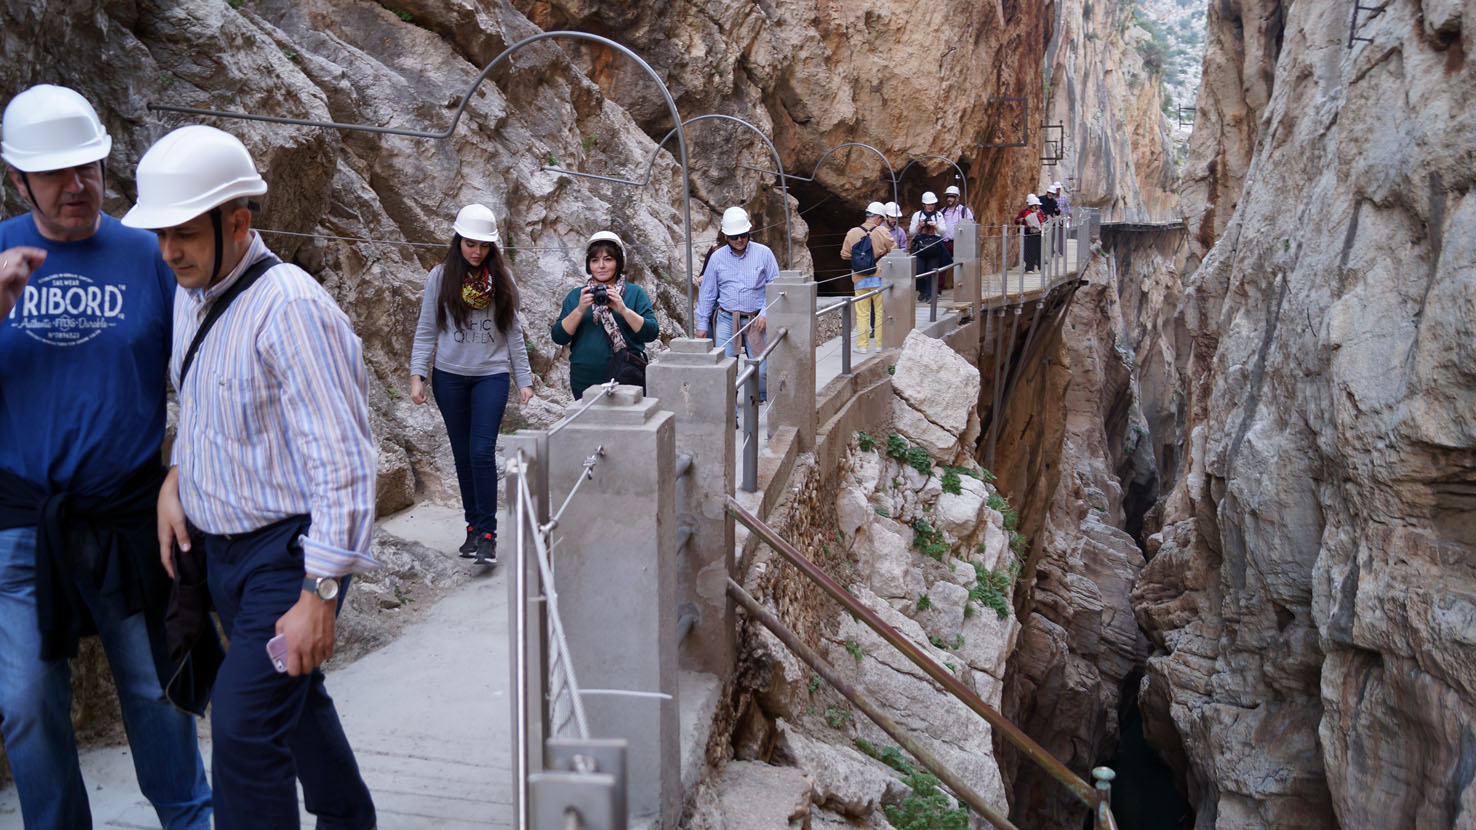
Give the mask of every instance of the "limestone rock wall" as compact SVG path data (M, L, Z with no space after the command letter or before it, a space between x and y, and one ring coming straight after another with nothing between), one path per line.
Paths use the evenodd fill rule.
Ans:
M458 206L480 200L496 211L522 295L520 317L530 344L538 397L524 410L510 409L508 424L549 422L567 399L567 362L547 333L564 294L582 278L582 243L593 230L612 227L632 246L633 277L652 293L665 336L679 331L686 309L680 178L669 153L658 156L650 185L639 189L540 171L549 156L576 167L585 155L597 154L610 171L637 177L655 149L652 141L553 45L537 43L479 87L452 139L440 141L222 119L212 121L244 139L271 186L258 225L272 230L376 240L356 243L268 233L267 242L321 279L354 321L372 371L372 405L381 458L380 511L404 508L418 492L448 496L455 482L439 418L430 406L414 407L406 394L409 350L426 271L443 257ZM6 3L0 39L10 60L0 74L0 98L39 82L69 83L93 101L114 137L105 210L119 214L131 201L133 164L150 143L175 126L201 119L146 110L150 102L416 129L443 129L479 70L506 46L539 30L508 4L441 3L408 21L372 1L320 0L305 3L258 0L239 5L195 0L180 3L74 2ZM3 209L8 216L26 209L8 186ZM693 222L705 234L711 216L698 201Z
M1172 215L1178 203L1178 170L1169 125L1159 109L1164 92L1161 67L1148 66L1140 49L1150 35L1133 22L1133 3L1120 0L1086 0L1054 4L1057 25L1045 63L1047 68L1043 79L1048 89L1044 122L1064 126L1063 159L1055 166L1042 167L1036 188L1042 190L1056 180L1068 187L1073 206L1101 207L1104 218ZM1070 188L1069 177L1076 177L1076 188Z
M1127 687L1146 657L1148 643L1133 617L1129 597L1145 559L1128 527L1154 496L1158 479L1153 444L1142 410L1134 348L1123 314L1133 306L1120 300L1122 256L1097 256L1083 274L1086 281L1063 306L1048 305L1031 323L1041 347L1021 352L1020 379L1003 414L995 464L1001 487L1019 511L1023 546L1029 552L1014 601L1024 625L1006 677L1005 714L1082 777L1111 758L1119 741L1118 710L1132 702L1133 689ZM1012 818L1023 826L1079 826L1086 810L1029 760L1007 750L1002 757L1014 798ZM1155 270L1154 279L1173 281Z
M1343 4L1245 2L1214 5L1193 155L1204 164L1193 228L1204 260L1185 286L1180 314L1187 341L1179 357L1188 378L1182 476L1162 506L1163 528L1150 539L1151 560L1134 592L1134 608L1154 647L1141 695L1151 740L1185 758L1200 827L1466 827L1476 822L1476 666L1471 659L1476 619L1472 480L1476 480L1476 386L1471 349L1476 306L1476 203L1470 198L1476 144L1471 5L1435 2L1392 3L1357 32L1373 41L1347 48L1351 9Z
M1034 186L1039 166L1039 132L1032 126L1030 147L983 149L977 145L1019 132L1019 111L990 107L990 97L1028 96L1031 114L1039 114L1042 100L1038 68L1053 26L1048 6L1005 0L968 0L951 4L838 3L815 0L776 0L744 5L708 0L689 5L593 3L586 0L515 0L534 22L548 29L568 27L612 34L641 52L666 78L684 116L720 111L747 119L772 137L789 172L809 177L827 149L848 142L863 142L879 149L899 173L910 160L933 153L955 159L966 173L971 207L982 218L1012 217L1023 194ZM715 168L715 194L767 210L767 224L779 221L771 198L755 198L767 178L732 168L733 149L768 163L762 144L729 127L694 126L698 163ZM854 147L829 158L817 173L820 187L843 198L847 218L873 200L890 198L891 182L875 153ZM583 50L583 62L605 89L645 97L631 110L650 134L660 135L670 128L670 119L640 72L597 48ZM902 203L910 212L924 189L941 190L954 179L951 166L931 160L913 169L902 183Z

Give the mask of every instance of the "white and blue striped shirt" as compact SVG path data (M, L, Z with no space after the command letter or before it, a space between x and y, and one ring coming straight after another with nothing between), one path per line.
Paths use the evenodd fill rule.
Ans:
M330 295L302 269L290 264L274 265L232 303L201 344L183 389L178 382L182 360L211 303L253 263L271 253L255 231L248 252L222 282L203 290L182 290L176 293L170 374L180 400L180 420L171 460L179 469L179 492L186 515L199 529L216 534L246 533L293 515L310 514L312 526L302 540L306 571L321 576L342 576L378 566L369 552L374 513L377 460L368 420L366 372L360 340Z

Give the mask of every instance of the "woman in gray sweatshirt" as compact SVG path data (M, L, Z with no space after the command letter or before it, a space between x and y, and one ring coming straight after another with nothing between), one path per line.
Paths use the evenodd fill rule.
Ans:
M410 393L413 403L422 404L427 401L424 380L429 372L436 402L445 423L452 450L467 527L467 537L459 551L462 558L475 558L475 564L496 564L496 515L497 499L496 442L510 390L510 376L518 388L521 405L533 397L532 376L521 327L517 319L518 291L501 252L496 219L490 208L475 203L458 212L447 258L429 272L412 350Z

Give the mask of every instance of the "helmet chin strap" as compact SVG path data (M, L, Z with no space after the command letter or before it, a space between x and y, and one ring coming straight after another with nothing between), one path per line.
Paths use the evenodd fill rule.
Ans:
M218 206L210 211L214 237L214 262L208 285L214 283L219 276L223 258L223 227L222 212Z

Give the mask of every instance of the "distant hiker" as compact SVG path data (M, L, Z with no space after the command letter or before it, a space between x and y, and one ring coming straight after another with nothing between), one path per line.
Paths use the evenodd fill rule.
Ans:
M908 235L900 226L899 221L902 215L900 207L897 202L889 202L884 205L886 225L898 249L906 251L908 242Z
M606 230L593 233L586 244L585 263L586 281L566 295L559 316L551 326L551 337L556 346L570 345L570 388L575 399L581 399L587 387L613 380L623 384L644 386L644 373L647 360L643 345L658 339L659 327L652 302L644 289L626 279L627 258L624 243L615 232Z
M762 312L765 304L766 286L778 276L777 259L768 247L750 239L752 227L748 214L741 206L731 206L724 211L720 227L728 245L712 254L705 269L696 309L696 338L708 337L707 320L716 312L712 328L715 341L720 345L726 343L725 351L730 356L737 355L737 344L731 341L735 331L744 330L738 339L749 357L756 358L764 351L766 340L766 319ZM761 401L766 401L767 360L759 366L759 393Z
M916 273L920 275L916 280L915 286L919 302L931 302L934 287L942 281L944 275L931 273L952 263L952 256L942 239L942 232L946 222L941 211L937 210L938 198L929 190L922 195L922 209L913 214L911 222L909 252L917 257Z
M840 252L840 257L851 264L854 293L860 295L882 286L879 266L881 259L895 247L895 241L883 223L886 207L878 202L872 202L866 207L864 222L846 233ZM865 299L853 302L854 325L856 334L855 350L860 353L867 353L869 345L874 345L876 351L881 351L882 295L876 294Z
M533 378L523 335L516 313L520 294L502 253L495 214L482 204L464 206L456 217L446 258L428 273L410 361L410 398L416 405L427 402L424 381L434 359L431 383L450 443L468 535L458 551L462 558L475 558L475 564L496 564L497 490L496 443L513 381L517 387L521 406L533 397Z
M1014 224L1025 227L1024 252L1025 272L1030 272L1039 268L1041 259L1041 230L1044 224L1044 217L1041 211L1041 200L1036 194L1032 193L1026 197L1026 207L1015 216Z
M170 580L158 558L155 504L165 472L159 460L166 422L166 389L176 285L151 234L125 227L100 211L105 191L104 167L112 142L90 103L71 88L38 84L16 95L4 109L0 148L11 182L30 211L0 223L0 729L26 828L89 828L92 818L73 733L70 657L76 657L81 635L97 632L116 683L138 785L166 830L210 830L211 797L198 747L194 719L167 700L161 682L174 676L163 630ZM180 704L202 714L208 694Z
M209 592L230 646L217 678L211 704L215 830L299 827L298 782L320 826L364 830L376 824L375 808L318 667L334 653L336 617L352 575L379 566L370 553L378 462L369 425L367 373L359 337L326 289L302 268L278 261L252 226L251 198L268 191L243 143L212 126L192 125L171 131L147 151L137 165L137 200L123 224L152 231L177 281L171 373L179 399L179 425L169 473L159 494L158 555L171 571L191 557L191 544L202 547Z
M956 230L960 222L967 220L971 222L975 221L975 217L970 208L960 202L960 188L950 185L945 191L945 205L941 211L945 221L945 227L941 235L950 254L954 254L954 243ZM944 287L951 287L951 283Z
M1060 182L1056 182L1051 186L1050 190L1055 200L1061 216L1065 219L1068 228L1071 224L1072 213L1070 201L1067 193L1062 186Z

